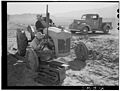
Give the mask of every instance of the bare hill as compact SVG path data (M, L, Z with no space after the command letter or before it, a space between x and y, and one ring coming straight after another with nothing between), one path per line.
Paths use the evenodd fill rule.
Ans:
M80 19L83 14L86 14L91 13L89 14L93 13L98 14L104 18L117 18L116 14L117 16L117 10L118 6L111 6L107 7L101 8L103 7L99 8L96 7L95 9L90 9L84 10L74 11L63 13L54 14L54 16L59 17L67 17Z
M36 14L21 14L17 15L10 15L10 16L9 22L11 23L20 24L33 24L35 22L36 18Z
M117 6L110 6L112 7L107 7L103 8L95 9L81 10L83 11L79 10L81 11L74 11L63 13L56 14L53 16L57 17L58 20L56 20L57 25L58 24L63 24L67 26L74 20L72 19L81 19L81 17L84 13L85 14L91 13L92 15L92 13L97 14L98 14L105 19L104 20L104 21L108 21L113 23L113 27L116 28L118 22L117 15Z
M71 24L73 21L73 19L80 19L83 14L93 13L97 13L98 14L102 17L103 17L105 21L108 21L113 23L113 27L116 28L117 26L117 24L118 20L116 16L117 16L117 10L116 6L112 6L110 7L95 9L86 10L78 11L73 11L64 13L54 14L55 15L50 14L50 18L54 20L52 21L54 21L56 25L62 25L68 27L70 23ZM12 25L14 28L14 24L19 24L30 25L28 24L32 25L30 24L34 25L36 21L36 14L20 14L16 15L10 15L9 18L9 23L15 23ZM44 14L43 14L44 16L46 15Z

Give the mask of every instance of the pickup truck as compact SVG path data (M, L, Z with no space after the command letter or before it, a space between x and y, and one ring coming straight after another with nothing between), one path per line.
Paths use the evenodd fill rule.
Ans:
M109 33L109 30L112 29L112 22L105 22L101 21L104 19L97 14L84 14L81 18L81 20L74 19L73 23L69 25L69 30L70 28L71 33L80 32L84 33L82 34L86 34L89 32L87 31L92 31L92 33L95 33L97 31L104 31L102 32L106 34Z

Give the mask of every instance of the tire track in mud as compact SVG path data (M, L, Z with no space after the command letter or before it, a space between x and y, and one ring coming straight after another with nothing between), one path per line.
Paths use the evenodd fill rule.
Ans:
M119 57L118 52L119 54L118 47L119 47L118 43L118 39L110 38L93 38L87 37L89 38L85 39L84 36L80 37L76 36L73 36L72 41L72 45L70 46L74 46L75 45L74 42L78 42L81 41L85 43L88 48L90 53L89 54L89 58L90 59L86 60L86 66L80 70L76 71L72 69L67 70L66 73L66 78L63 84L61 85L66 86L98 86L102 86L106 85L111 86L109 85L114 86L119 85ZM77 66L81 66L83 65L79 65Z

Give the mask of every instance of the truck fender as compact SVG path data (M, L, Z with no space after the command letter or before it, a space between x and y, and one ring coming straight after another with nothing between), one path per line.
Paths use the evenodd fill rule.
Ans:
M103 26L103 30L104 29L107 27L111 28L110 24L106 24Z
M86 24L87 23L82 23L79 27L80 31L81 30L85 27L87 27L90 32L91 28L90 25Z

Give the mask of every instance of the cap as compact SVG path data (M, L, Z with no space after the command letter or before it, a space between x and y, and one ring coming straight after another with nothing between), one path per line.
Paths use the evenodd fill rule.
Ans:
M42 14L37 14L37 19L43 16L42 15Z

